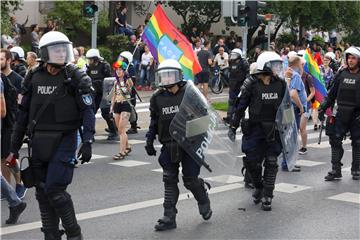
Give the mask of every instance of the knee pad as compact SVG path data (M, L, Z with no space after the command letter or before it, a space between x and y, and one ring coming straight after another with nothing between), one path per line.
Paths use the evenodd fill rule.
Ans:
M59 191L57 192L53 192L49 194L48 195L49 200L51 205L55 208L60 208L66 205L70 202L71 202L71 198L70 194L69 194L65 191Z
M266 168L270 168L274 169L278 168L277 159L277 157L273 156L268 156L266 161L265 161L264 165Z
M163 182L166 184L177 184L179 182L178 175L178 169L177 171L173 170L164 169L163 172Z
M257 157L255 158L243 157L243 163L245 168L250 169L257 169L261 168L261 159Z
M342 146L342 139L340 138L334 137L330 137L329 141L330 145L334 148L341 148Z
M359 139L354 140L353 139L351 144L353 148L354 149L359 149L360 152L360 137Z
M203 186L204 184L204 183L203 179L196 177L187 177L183 176L183 180L185 188L189 190L195 189Z
M35 194L36 198L39 203L45 203L49 202L48 197L45 193L43 188L41 188L37 187L36 190Z

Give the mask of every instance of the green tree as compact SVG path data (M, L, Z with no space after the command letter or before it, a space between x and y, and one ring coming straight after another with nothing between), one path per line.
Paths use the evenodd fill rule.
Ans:
M10 35L11 34L10 29L11 31L10 15L15 11L21 9L22 4L20 1L12 0L2 0L1 3L1 18L0 16L1 22L1 34L6 34Z
M53 10L47 15L47 19L51 19L57 22L59 27L59 31L64 32L70 39L74 39L78 35L83 36L90 37L91 31L91 20L83 16L83 1L56 1ZM108 13L107 11L100 11L98 19L98 37L101 39L105 39L109 26Z
M285 24L292 29L297 29L302 37L304 29L318 29L324 31L328 31L334 29L345 31L347 34L353 34L360 24L360 1L271 1L266 3L269 5L267 11L277 15L277 24Z
M181 24L181 29L184 34L189 34L193 27L197 27L198 31L202 31L209 30L211 26L211 24L219 22L221 18L221 1L170 1L166 3L183 19L183 24Z

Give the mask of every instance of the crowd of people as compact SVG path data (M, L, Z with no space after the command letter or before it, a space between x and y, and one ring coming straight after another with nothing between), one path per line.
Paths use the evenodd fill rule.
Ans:
M111 64L104 59L98 49L90 49L86 51L84 47L73 47L66 35L56 31L52 23L48 22L47 32L39 39L38 25L32 25L32 51L25 53L18 43L4 45L0 52L1 68L1 114L2 118L1 141L1 181L2 193L9 203L10 216L6 223L14 224L27 205L22 201L26 192L18 167L18 154L26 132L32 139L32 157L35 179L36 197L38 201L45 238L57 239L62 235L58 225L61 218L67 236L82 240L81 229L77 222L71 196L65 190L72 180L73 172L78 160L83 163L91 160L95 129L95 114L99 109L107 125L108 141L120 139L119 148L112 158L117 161L125 159L132 151L127 134L137 133L136 91L159 89L150 100L150 125L146 137L146 153L151 156L156 155L154 140L157 135L163 146L158 160L164 171L163 178L165 190L163 218L159 219L154 229L160 231L176 228L176 204L179 196L178 179L180 161L182 166L184 186L192 192L198 203L199 211L204 220L208 220L212 214L205 181L199 177L200 168L184 150L175 143L167 130L177 111L165 111L160 109L178 109L186 88L190 85L183 81L181 66L176 60L166 60L158 64L146 44L138 41L144 27L139 27L138 35L133 34L126 21L126 7L120 7L115 20L119 27L119 33L129 35L129 46L127 51L120 52L116 62ZM307 154L307 123L311 117L315 131L323 128L324 115L328 108L332 108L332 115L328 116L326 132L330 137L332 170L324 177L328 182L341 177L341 159L343 155L342 141L347 132L351 134L353 158L351 173L355 181L360 179L360 108L359 88L360 48L351 46L345 49L329 43L325 50L312 41L309 45L284 45L279 51L273 41L268 52L257 46L251 59L245 59L240 40L233 31L228 38L220 37L213 47L207 33L198 33L194 27L188 38L203 70L195 76L194 82L208 100L208 86L211 68L218 67L228 79L229 85L228 113L224 120L230 126L228 136L234 142L237 128L241 127L243 133L242 150L246 155L242 160L246 170L245 181L249 187L255 188L253 196L255 204L261 202L262 210L270 211L278 167L277 160L282 151L284 143L275 124L276 114L288 90L289 102L293 105L296 129L301 138L301 147L295 150L300 154ZM318 107L315 103L316 90L313 78L304 69L306 62L304 57L307 47L319 66L321 76L328 91L328 96ZM300 167L290 165L284 154L281 169L285 171L300 171ZM15 190L10 186L12 174L16 181ZM60 100L52 97L58 95L63 96ZM248 108L249 118L244 118ZM48 117L40 118L43 113ZM76 151L80 144L77 158ZM46 145L49 151L44 151ZM131 127L127 130L128 122ZM264 173L262 167L264 161Z

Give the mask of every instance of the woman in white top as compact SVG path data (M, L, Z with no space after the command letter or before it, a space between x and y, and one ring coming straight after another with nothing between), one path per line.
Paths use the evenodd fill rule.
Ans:
M116 124L120 138L120 149L119 154L114 155L113 160L122 160L131 152L131 148L128 142L128 137L126 133L126 127L129 120L131 111L131 107L129 102L130 98L130 94L133 83L130 77L127 77L127 73L125 71L127 67L127 63L120 61L116 61L113 65L115 72L115 76L116 80L114 84L114 93L111 102L111 108L114 113L115 124Z
M138 90L141 90L142 87L145 87L145 90L150 90L150 69L153 63L153 57L148 46L146 44L144 47L145 52L142 54L141 61L140 83L140 88L139 86Z

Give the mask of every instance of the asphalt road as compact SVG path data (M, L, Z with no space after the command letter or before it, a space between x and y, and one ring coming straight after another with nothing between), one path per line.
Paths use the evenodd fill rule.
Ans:
M308 125L309 133L308 153L299 157L298 165L302 165L302 171L298 173L279 171L273 201L273 209L270 213L262 211L259 205L255 205L251 199L251 191L243 187L243 179L239 171L226 169L212 161L214 170L212 174L203 169L201 174L212 185L210 196L214 216L208 221L204 221L199 214L196 202L183 186L181 179L179 184L181 194L178 206L177 229L166 232L154 232L153 228L158 218L162 216L162 206L163 188L161 171L156 157L149 157L145 154L144 145L145 128L148 123L148 96L144 96L144 103L137 107L140 113L140 124L142 128L138 134L130 135L133 152L123 161L112 161L112 155L118 152L118 142L107 142L104 130L104 121L98 118L96 141L93 146L93 159L91 163L82 165L75 169L73 182L68 189L72 196L79 221L85 239L360 239L360 217L359 213L360 201L359 181L352 180L349 169L351 162L351 145L349 139L344 142L345 153L343 159L343 179L335 182L324 182L324 177L330 168L330 147L326 136L321 145L316 144L318 132L313 132L311 124ZM40 216L34 194L34 189L30 189L25 198L28 206L21 216L17 225L12 226L4 225L8 212L6 200L1 202L1 239L43 239L40 229ZM211 155L218 159L224 158L224 149L211 149ZM226 141L226 130L218 134ZM224 96L210 96L214 102ZM240 149L240 139L236 144ZM237 138L242 139L239 132ZM158 151L160 146L156 143Z

